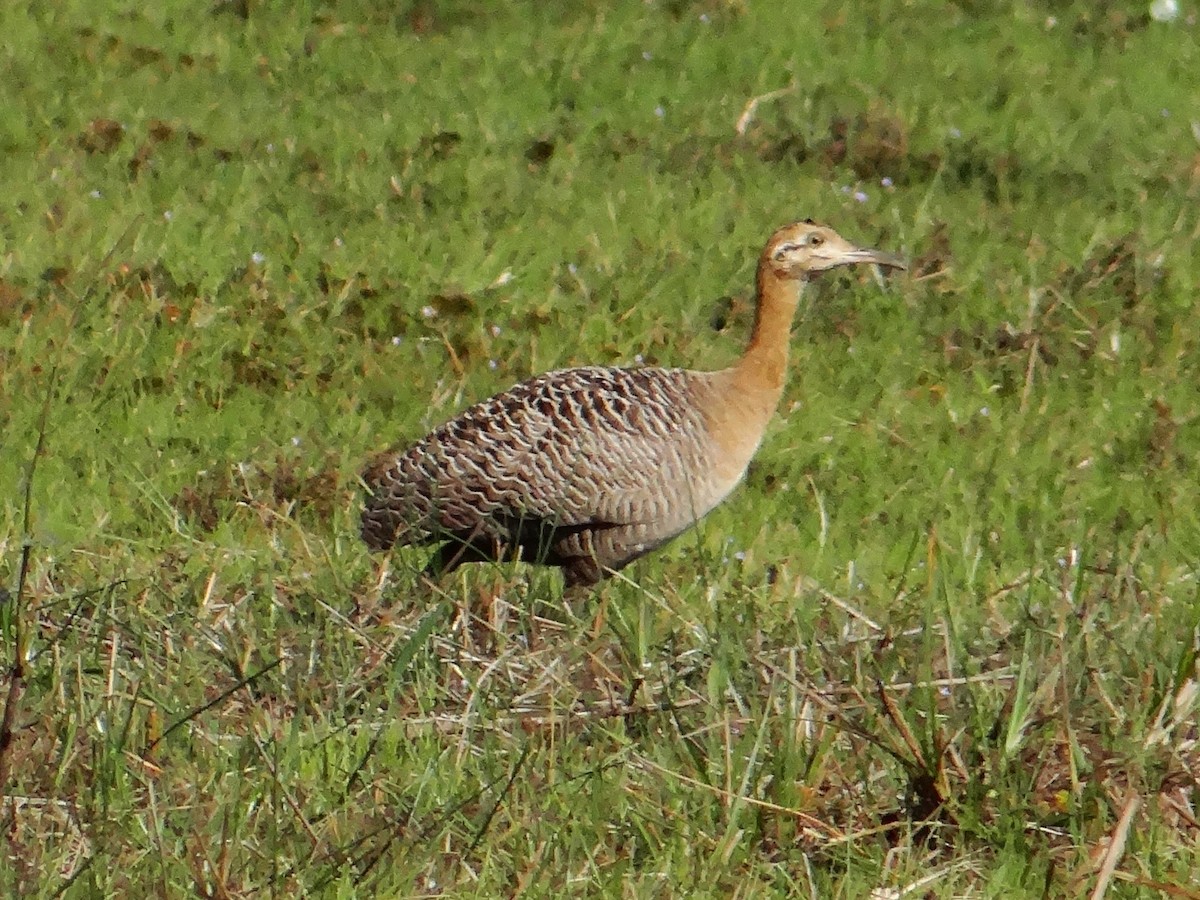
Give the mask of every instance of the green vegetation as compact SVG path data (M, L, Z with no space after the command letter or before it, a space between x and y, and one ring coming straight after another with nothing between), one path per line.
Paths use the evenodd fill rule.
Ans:
M4 93L0 279L0 572L15 596L23 542L24 486L47 391L53 390L32 492L31 564L22 596L0 605L6 667L22 621L29 663L10 748L0 885L24 896L399 896L938 896L1198 896L1196 685L1200 524L1198 357L1200 43L1194 18L1156 23L1139 2L769 4L723 0L603 3L62 2L0 5ZM373 560L356 537L356 473L366 458L531 373L576 363L724 365L745 337L756 253L775 226L807 215L914 260L912 272L881 285L861 271L818 282L795 333L792 383L746 485L695 531L606 584L588 607L563 610L557 574L517 567L471 567L446 580L438 607L418 588L419 549Z

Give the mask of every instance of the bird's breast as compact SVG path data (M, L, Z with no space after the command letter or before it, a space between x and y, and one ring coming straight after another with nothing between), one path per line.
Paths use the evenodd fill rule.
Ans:
M699 407L703 415L711 447L710 477L713 491L725 495L742 480L749 464L760 446L767 427L778 404L781 391L778 387L748 388L734 369L711 373L699 392Z

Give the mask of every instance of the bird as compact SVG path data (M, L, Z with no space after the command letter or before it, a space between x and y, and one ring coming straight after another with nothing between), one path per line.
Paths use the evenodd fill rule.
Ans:
M804 286L819 273L842 266L870 264L901 271L907 267L899 255L853 245L830 227L807 219L777 228L757 259L755 316L746 349L733 365L713 372L680 368L584 366L553 371L531 378L470 407L410 445L395 447L372 460L361 474L366 496L361 516L361 536L371 550L385 551L399 545L438 545L424 573L433 580L467 562L518 560L562 569L565 590L591 587L695 525L741 482L780 401L787 376L791 326Z

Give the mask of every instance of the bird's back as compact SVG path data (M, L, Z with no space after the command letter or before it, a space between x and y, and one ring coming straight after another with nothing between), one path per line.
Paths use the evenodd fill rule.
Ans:
M713 376L679 369L586 367L552 372L529 380L467 409L403 451L386 453L363 474L369 495L363 517L363 536L373 548L450 539L469 542L521 543L518 531L551 528L584 535L579 551L595 554L601 564L615 569L680 532L714 506L734 484L714 484L711 465L715 447L703 409Z

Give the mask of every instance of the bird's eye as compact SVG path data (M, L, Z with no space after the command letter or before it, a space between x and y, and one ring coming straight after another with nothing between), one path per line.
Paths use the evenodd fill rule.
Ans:
M809 246L814 247L820 246L824 242L824 238L818 234L814 234L809 236Z

